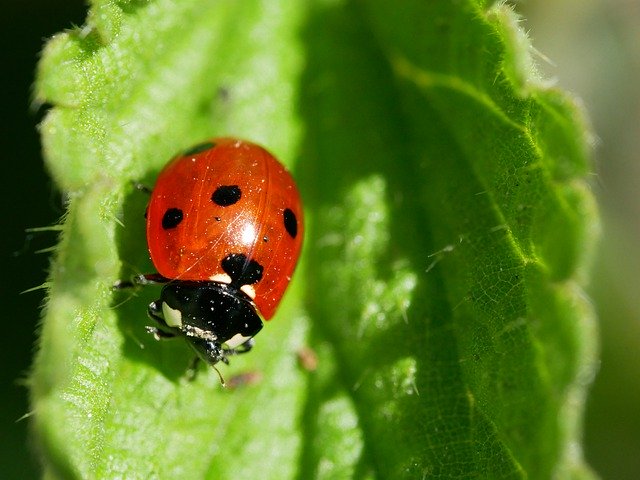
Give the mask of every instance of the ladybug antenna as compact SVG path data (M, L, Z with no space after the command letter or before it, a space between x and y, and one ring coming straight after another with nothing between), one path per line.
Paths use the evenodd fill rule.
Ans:
M219 377L220 383L223 388L226 388L226 384L224 378L222 374L215 365L212 365L212 367L218 375Z

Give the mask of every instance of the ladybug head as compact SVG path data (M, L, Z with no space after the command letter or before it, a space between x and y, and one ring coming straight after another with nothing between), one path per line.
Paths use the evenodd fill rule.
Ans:
M200 358L209 364L214 365L220 361L228 363L227 356L245 351L251 348L251 339L262 329L262 322L252 302L243 292L227 284L207 281L171 281L163 287L160 299L149 305L149 315L159 323L160 329L169 336L174 335L184 336Z

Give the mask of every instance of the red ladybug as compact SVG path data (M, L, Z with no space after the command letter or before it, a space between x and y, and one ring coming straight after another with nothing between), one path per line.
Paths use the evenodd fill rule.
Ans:
M252 143L232 138L217 138L192 148L170 161L161 172L153 189L147 211L147 239L150 256L159 274L143 275L138 281L144 283L164 283L159 299L149 305L149 315L159 323L148 329L157 339L183 335L201 358L213 366L220 361L228 363L227 356L251 350L254 336L262 329L263 321L271 318L287 287L297 263L303 240L303 217L301 201L295 182L287 170L265 149Z

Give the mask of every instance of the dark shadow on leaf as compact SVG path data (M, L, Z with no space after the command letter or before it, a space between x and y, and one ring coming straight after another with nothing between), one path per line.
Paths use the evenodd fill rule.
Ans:
M416 168L425 153L413 151L412 133L408 129L390 68L356 6L315 10L301 35L308 48L306 69L302 78L300 113L307 127L301 155L299 181L308 209L314 212L315 221L307 237L306 254L309 258L308 299L315 341L327 341L334 346L341 384L353 400L365 441L365 453L357 469L364 475L372 469L382 478L391 478L399 474L421 476L431 453L425 452L431 431L447 425L431 417L440 402L458 401L450 413L469 419L468 405L461 384L455 337L451 324L451 308L448 304L438 266L425 273L435 251L421 193L430 177ZM343 216L344 200L356 184L375 178L382 178L385 187L384 202L389 210L387 232L389 238L384 250L368 261L373 264L376 279L389 285L397 274L397 264L409 264L418 275L409 310L390 312L375 333L360 338L354 326L362 317L366 301L376 300L361 295L361 282L368 280L358 277L357 266L344 257L345 244L328 248L322 243L328 235L350 234L325 214L334 208ZM317 409L335 393L329 390L310 392L302 426L305 440L299 478L310 478L323 454L313 442L317 425ZM420 395L395 392L391 380L379 389L362 382L373 382L380 371L387 371L404 358L415 362L415 388ZM394 402L396 414L386 420L378 416L384 402ZM346 276L330 271L331 264L338 264L338 269L355 270L345 283L335 280ZM453 463L472 453L463 449L448 453ZM367 216L366 209L345 214ZM447 413L447 406L441 405L441 414ZM450 386L438 397L447 382ZM344 243L355 240L343 237Z
M171 381L178 382L186 373L193 356L192 352L184 340L179 338L162 341L157 341L145 331L145 326L154 324L147 314L147 308L150 302L158 298L161 286L152 286L129 288L115 293L113 303L118 319L118 325L124 337L123 352L125 357L134 362L146 363L154 368ZM123 225L118 230L116 241L123 266L120 276L121 279L128 279L137 274L155 272L149 257L146 241L144 214L148 200L148 194L137 189L133 186L123 202ZM141 181L145 185L153 185L156 174L150 174Z

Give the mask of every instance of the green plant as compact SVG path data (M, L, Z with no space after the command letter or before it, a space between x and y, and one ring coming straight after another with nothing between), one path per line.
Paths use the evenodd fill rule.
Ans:
M573 99L543 84L535 75L529 44L509 6L481 1L381 2L249 0L244 2L94 1L85 27L58 35L47 44L38 72L36 98L54 105L41 126L47 166L69 200L59 246L51 269L49 294L32 381L33 424L48 477L109 478L433 478L591 478L578 449L583 402L596 359L593 312L580 289L597 229L596 207L583 177L589 172L587 130ZM158 292L113 296L111 282L136 271L152 271L145 252L142 214L145 200L131 188L131 181L149 182L173 153L211 135L236 135L264 144L295 171L306 205L308 232L303 261L277 318L258 336L255 351L224 369L226 375L258 369L263 382L233 391L222 391L215 375L204 372L191 383L183 375L191 353L181 341L159 345L143 334L145 306ZM308 344L318 352L319 371L307 372L296 365L295 351Z

